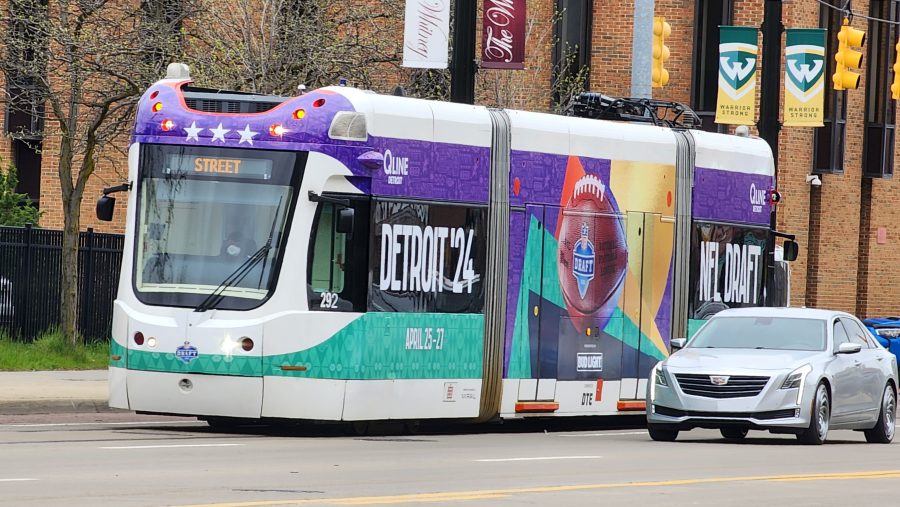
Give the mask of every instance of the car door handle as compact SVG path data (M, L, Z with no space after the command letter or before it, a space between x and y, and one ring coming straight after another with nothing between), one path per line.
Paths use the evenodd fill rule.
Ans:
M857 361L854 361L854 366L858 367L861 366L861 362Z
M884 357L877 357L877 361L883 361Z

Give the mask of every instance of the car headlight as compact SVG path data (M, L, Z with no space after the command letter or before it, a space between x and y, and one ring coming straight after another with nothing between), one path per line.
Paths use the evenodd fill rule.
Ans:
M812 368L809 364L800 367L790 373L783 383L780 389L792 389L801 387L806 375L811 372Z
M662 370L661 366L659 364L654 367L654 383L657 385L664 386L668 387L668 385L665 375Z
M900 337L900 328L884 328L880 329L876 329L876 334L883 337L888 338L895 338Z

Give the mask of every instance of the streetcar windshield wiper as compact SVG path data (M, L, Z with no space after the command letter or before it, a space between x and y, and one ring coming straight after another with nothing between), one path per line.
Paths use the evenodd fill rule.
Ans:
M223 294L225 290L241 282L244 278L255 266L268 257L268 253L272 248L272 243L282 201L280 196L279 201L267 240L259 249L250 256L230 274L195 308L194 312L203 312L218 304L224 296ZM263 274L261 272L260 277L260 286Z
M215 305L224 297L223 294L226 289L233 286L241 281L262 259L266 258L271 246L268 242L248 258L236 269L217 286L215 290L211 293L195 308L194 312L203 312Z

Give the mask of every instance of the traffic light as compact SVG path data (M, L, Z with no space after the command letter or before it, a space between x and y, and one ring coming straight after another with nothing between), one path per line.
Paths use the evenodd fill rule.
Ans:
M896 60L893 66L894 75L894 79L891 87L892 97L896 100L900 99L900 39L895 46L896 54Z
M858 69L862 66L863 53L850 48L862 48L865 41L865 32L856 29L849 26L849 20L845 18L838 36L839 45L835 57L837 63L835 72L833 76L834 90L856 89L858 88L860 77L858 73L850 71L852 69Z
M666 22L664 17L654 17L653 31L652 70L652 87L657 88L665 86L669 80L669 75L664 66L665 62L670 56L670 50L665 44L665 40L671 35L671 26Z

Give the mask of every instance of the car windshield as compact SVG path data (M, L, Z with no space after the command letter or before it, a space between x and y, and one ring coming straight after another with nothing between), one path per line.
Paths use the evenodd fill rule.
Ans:
M693 348L726 348L749 349L794 350L819 351L825 350L826 338L826 328L823 320L785 317L742 317L713 317L691 340L689 346Z

